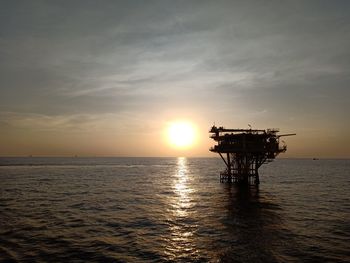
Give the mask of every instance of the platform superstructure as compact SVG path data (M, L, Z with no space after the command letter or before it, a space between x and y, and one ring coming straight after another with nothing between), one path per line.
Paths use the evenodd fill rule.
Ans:
M290 136L296 134L286 134L278 135L279 129L268 129L264 130L256 129L226 129L223 127L217 127L214 125L209 132L211 133L210 138L214 139L217 144L209 149L210 151L218 153L226 165L226 169L220 173L220 182L236 183L259 184L259 176L258 169L263 164L271 161L276 158L277 155L286 151L288 146L282 141L280 143L280 138L284 136Z

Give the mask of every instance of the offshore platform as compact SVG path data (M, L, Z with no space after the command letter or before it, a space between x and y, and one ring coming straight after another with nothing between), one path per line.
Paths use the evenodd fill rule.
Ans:
M297 134L289 134L277 135L280 129L268 129L264 130L254 129L232 129L226 129L223 127L217 127L214 125L208 133L211 133L210 138L214 139L218 144L210 148L210 151L219 153L226 166L226 169L220 173L220 181L228 183L259 184L259 175L258 170L261 165L265 163L270 162L280 153L286 152L287 148L286 144L282 140L280 146L280 137L296 135Z

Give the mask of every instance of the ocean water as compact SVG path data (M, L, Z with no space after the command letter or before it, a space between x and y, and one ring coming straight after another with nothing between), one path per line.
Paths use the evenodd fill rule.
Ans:
M0 260L4 262L350 262L350 160L278 159L260 168L261 182L258 188L230 186L219 182L219 172L225 167L219 158L0 158Z

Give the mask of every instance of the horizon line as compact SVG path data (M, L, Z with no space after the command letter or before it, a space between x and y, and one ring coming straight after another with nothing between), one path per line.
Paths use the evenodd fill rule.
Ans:
M1 156L0 154L0 158L216 158L221 159L217 156L106 156L80 155L82 156L76 155L30 155L8 156ZM331 159L338 160L342 159L346 160L350 159L350 157L301 157L297 157L293 156L295 157L278 157L274 160L281 159L324 159Z

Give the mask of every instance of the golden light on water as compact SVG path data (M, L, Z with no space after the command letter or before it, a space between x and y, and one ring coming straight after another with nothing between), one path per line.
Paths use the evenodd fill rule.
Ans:
M176 172L174 176L173 186L174 196L170 201L172 218L176 223L171 225L170 229L171 231L171 235L169 241L169 245L166 252L171 258L174 258L192 253L196 251L194 240L194 235L197 229L197 225L193 223L189 224L188 220L195 217L193 209L196 203L193 197L195 191L191 185L191 174L188 167L187 160L185 157L179 157L177 160Z
M175 212L176 216L181 217L187 216L188 211L187 210L191 205L191 201L190 194L193 190L193 189L189 187L188 183L187 164L186 165L187 159L184 157L179 157L178 160L176 179L174 183L174 192L176 193L177 199L175 205Z
M171 145L177 148L187 148L193 145L195 141L195 130L194 125L188 122L183 122L178 121L180 122L174 122L169 125L168 130L168 138Z

